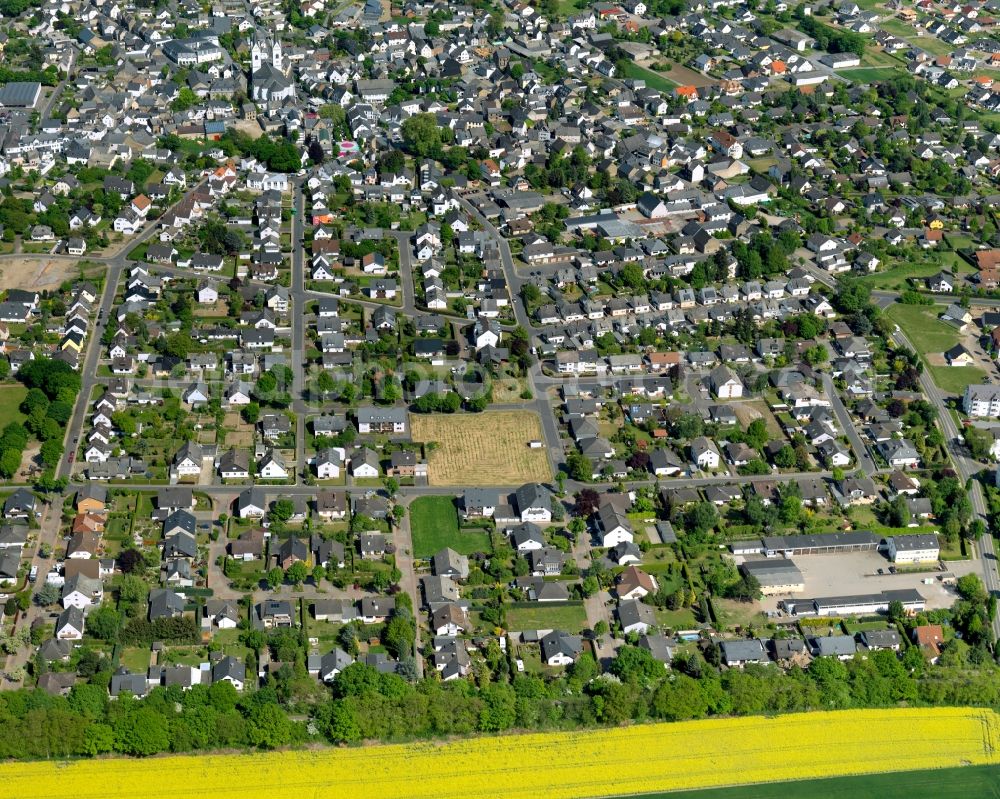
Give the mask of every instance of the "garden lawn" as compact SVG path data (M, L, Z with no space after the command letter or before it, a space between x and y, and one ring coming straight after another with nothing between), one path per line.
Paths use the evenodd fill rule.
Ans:
M147 648L135 647L125 647L120 656L120 664L133 673L146 673L150 663L150 650Z
M905 74L905 70L897 66L872 66L838 71L837 74L844 78L856 83L871 83L888 79L899 74Z
M26 418L19 408L27 393L27 388L21 385L13 385L9 386L0 386L0 430L13 422L22 423Z
M587 627L586 611L582 603L534 603L531 607L509 607L506 612L508 629L517 631L547 629L559 629L575 635Z
M657 622L660 626L674 630L687 630L695 627L698 622L694 610L690 608L682 608L675 611L666 609L654 611Z
M748 627L765 621L765 617L756 603L749 603L720 598L713 598L712 601L720 623L728 628L739 627Z
M657 73L647 69L633 62L628 62L624 67L622 73L622 77L645 81L647 87L653 89L670 94L679 84Z
M470 554L476 552L487 552L491 549L489 536L485 530L477 529L459 530L457 510L451 497L427 496L416 499L410 506L409 516L413 546L413 553L415 558L428 558L447 546L461 554Z

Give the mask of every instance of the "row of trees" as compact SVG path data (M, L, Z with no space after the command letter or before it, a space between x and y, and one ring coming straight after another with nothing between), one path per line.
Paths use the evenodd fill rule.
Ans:
M239 696L227 682L188 690L156 688L143 701L124 696L109 702L110 662L86 647L73 654L73 666L89 681L75 686L67 698L29 690L0 694L0 719L8 733L0 741L0 757L19 758L90 756L112 751L137 756L223 747L274 747L304 743L311 737L305 723L291 720L288 712L308 711L318 735L334 743L352 743L367 739L394 740L522 729L564 729L647 720L678 720L720 715L743 715L840 708L925 704L990 706L1000 701L1000 673L989 654L991 605L978 578L970 574L958 583L960 599L953 611L935 611L913 619L898 619L906 638L913 623L951 623L963 635L948 642L936 666L929 666L918 647L908 647L901 655L883 650L845 662L819 657L805 669L752 666L742 670L721 670L719 646L706 641L696 650L678 656L666 667L632 642L622 647L604 674L588 653L555 679L517 672L511 660L516 654L488 641L482 648L483 661L477 668L478 680L443 684L433 677L417 681L412 667L413 621L404 606L383 629L383 644L406 661L400 674L384 674L361 662L343 670L327 693L306 671L301 630L247 631L242 640L257 656L266 646L283 665L264 687ZM346 651L357 654L360 631L347 624L337 641ZM248 671L253 671L256 655L249 656ZM48 669L44 662L36 662L36 672Z

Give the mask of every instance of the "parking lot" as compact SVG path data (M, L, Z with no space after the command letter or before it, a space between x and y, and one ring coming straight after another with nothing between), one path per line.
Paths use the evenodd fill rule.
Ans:
M950 607L957 598L953 588L945 585L938 579L939 571L889 574L889 560L877 552L851 552L828 555L804 555L791 558L804 576L805 591L790 596L809 598L874 594L887 590L916 589L926 600L928 609ZM957 577L980 570L978 561L974 560L948 561L946 570ZM783 596L769 596L759 603L763 611L775 611ZM923 584L926 578L933 578L932 584ZM884 574L877 574L880 568Z

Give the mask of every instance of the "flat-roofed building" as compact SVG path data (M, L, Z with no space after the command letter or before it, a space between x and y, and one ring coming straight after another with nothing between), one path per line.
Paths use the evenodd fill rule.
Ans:
M924 534L902 535L889 537L887 554L890 560L894 563L906 564L911 563L936 563L940 558L940 547L937 533Z
M762 539L765 554L770 557L781 555L786 556L816 554L831 554L839 552L849 552L877 550L882 540L871 532L860 531L848 533L827 533L807 535L767 536Z
M805 588L803 575L793 561L782 558L771 558L771 559L747 561L739 566L745 573L753 577L758 581L762 595L769 596L802 592Z
M0 107L27 108L35 108L41 96L41 86L40 82L10 81L0 88Z
M780 602L780 606L791 615L802 616L822 616L861 615L887 612L890 603L894 601L901 602L905 611L911 614L923 611L927 605L925 600L915 589L888 590L878 594L868 594L848 596L839 596L803 599L785 599Z

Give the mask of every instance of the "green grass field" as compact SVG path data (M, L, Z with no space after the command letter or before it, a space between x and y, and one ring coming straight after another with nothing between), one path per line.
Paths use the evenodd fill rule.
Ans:
M586 611L582 603L555 605L547 603L537 603L530 607L509 608L506 613L508 629L515 630L560 629L574 634L579 632L587 627Z
M898 56L880 49L868 48L861 60L861 67L893 67L905 69L905 61Z
M922 35L913 27L900 19L893 17L879 22L881 29L901 38L933 55L943 55L951 53L955 48L942 40L926 32Z
M476 552L486 552L490 550L490 542L488 534L484 531L463 531L459 530L457 511L453 500L449 497L428 496L418 498L411 504L409 513L414 553L416 558L428 558L447 546L462 554L468 554Z
M895 290L902 290L913 287L907 281L911 279L923 279L928 278L940 272L943 268L951 266L952 270L960 274L971 270L971 266L954 253L941 251L938 255L942 256L942 262L904 263L885 270L864 275L860 279L874 289ZM950 260L949 255L957 257L957 261Z
M959 341L959 335L956 330L938 320L937 316L940 310L938 306L916 306L897 303L889 307L885 313L901 328L903 333L924 359L928 370L937 386L950 394L962 394L966 386L972 383L982 382L985 374L980 368L972 366L955 367L930 363L927 355L932 354L939 354L952 347Z
M23 422L26 418L19 408L27 393L27 388L21 385L12 385L8 386L0 386L0 431L11 422Z
M956 367L944 366L929 366L928 368L934 381L940 389L950 394L962 395L968 385L982 383L985 377L985 372L977 367L969 366Z
M633 62L629 62L622 71L621 78L628 78L645 81L647 87L653 89L663 92L670 93L676 88L678 84L659 74L638 65Z
M961 768L880 774L863 776L775 783L761 785L644 795L630 799L957 799L1000 799L1000 766L971 766Z
M938 320L940 309L936 306L908 305L896 302L888 308L886 313L900 328L920 354L940 353L955 345L959 339L958 331Z
M838 71L837 74L853 82L860 83L871 83L890 78L897 74L901 74L906 72L897 66L872 66Z

